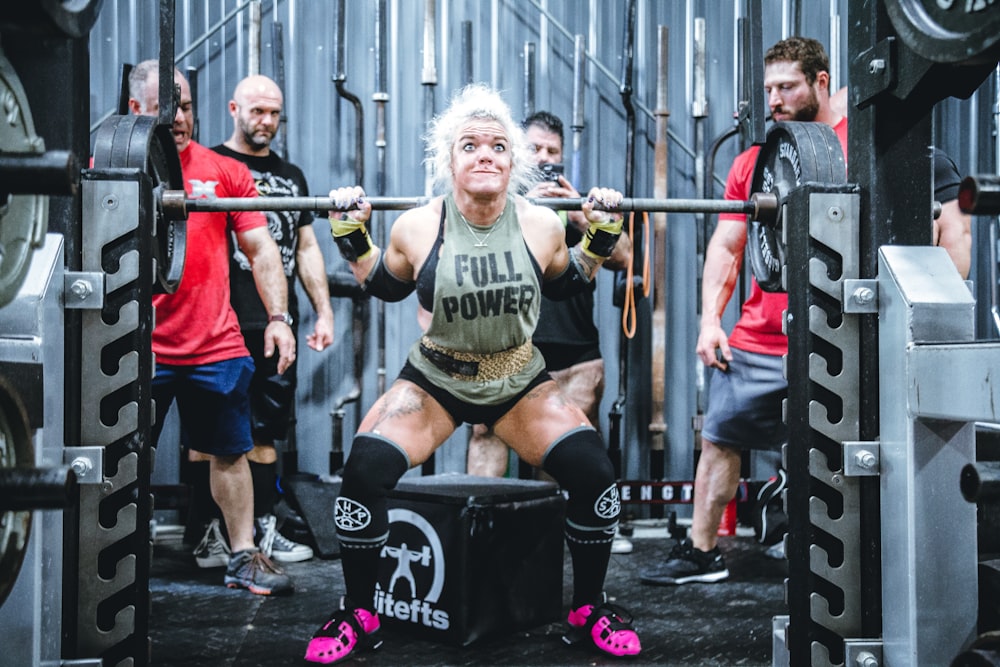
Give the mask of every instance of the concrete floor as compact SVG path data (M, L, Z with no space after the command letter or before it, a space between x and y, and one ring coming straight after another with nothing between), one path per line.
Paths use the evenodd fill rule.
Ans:
M151 580L152 602L151 634L153 664L218 667L298 665L313 631L328 617L344 589L339 559L317 559L285 566L297 586L293 596L269 598L223 587L221 569L201 570L194 564L190 546L182 543L179 535L161 536L155 545ZM772 616L784 614L783 585L786 563L765 558L764 547L745 534L719 539L732 576L718 584L690 584L678 587L656 587L639 584L638 571L662 558L671 545L664 522L637 522L632 554L613 555L606 583L607 595L633 612L643 645L643 654L623 663L638 666L734 666L763 667L772 665ZM569 601L571 565L566 557L563 572L563 610L559 621L478 641L466 647L448 645L383 628L384 647L340 664L382 666L449 666L456 665L526 666L623 664L620 660L598 654L593 648L566 647L561 640Z

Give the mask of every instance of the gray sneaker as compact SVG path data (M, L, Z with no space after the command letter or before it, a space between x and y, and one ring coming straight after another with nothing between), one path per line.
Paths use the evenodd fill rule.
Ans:
M640 573L640 581L647 584L660 585L674 585L695 582L711 583L728 579L729 573L718 546L709 552L704 552L694 547L690 539L685 539L673 548L665 561Z
M294 591L294 587L289 577L258 549L247 549L234 554L229 562L224 580L227 587L232 588L247 588L250 592L260 595L273 595L290 594Z
M255 537L260 550L276 562L299 562L311 559L314 555L313 550L307 545L296 543L282 535L276 528L276 516L269 514L260 517L255 520Z
M197 565L201 568L225 567L229 564L231 553L230 549L220 530L219 518L211 520L202 539L193 552Z

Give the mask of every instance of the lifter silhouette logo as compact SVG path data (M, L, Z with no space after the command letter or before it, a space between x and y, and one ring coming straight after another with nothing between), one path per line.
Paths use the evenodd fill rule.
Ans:
M390 532L389 539L380 554L383 560L375 593L375 608L379 615L439 630L447 630L450 626L450 619L447 610L437 608L445 581L445 559L441 540L433 526L422 516L410 510L402 509L389 509Z

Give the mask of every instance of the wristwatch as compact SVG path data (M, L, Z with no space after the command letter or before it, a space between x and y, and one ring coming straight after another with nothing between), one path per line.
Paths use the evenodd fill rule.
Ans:
M293 324L293 319L289 312L284 312L282 313L269 315L268 322L283 322L290 326Z

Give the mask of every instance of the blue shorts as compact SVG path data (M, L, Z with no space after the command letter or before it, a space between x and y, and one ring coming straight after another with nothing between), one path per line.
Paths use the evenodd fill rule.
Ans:
M783 374L783 357L767 355L731 348L733 356L727 371L713 370L709 387L708 406L704 419L701 437L716 444L738 449L779 449L787 438L787 429L782 417L782 400L787 397L787 382Z
M176 399L185 442L191 449L207 454L222 456L236 456L249 451L254 447L250 429L249 387L255 366L249 356L204 365L188 366L157 364L152 384L152 391L156 411L153 437L154 443L158 441L165 417L172 402Z

